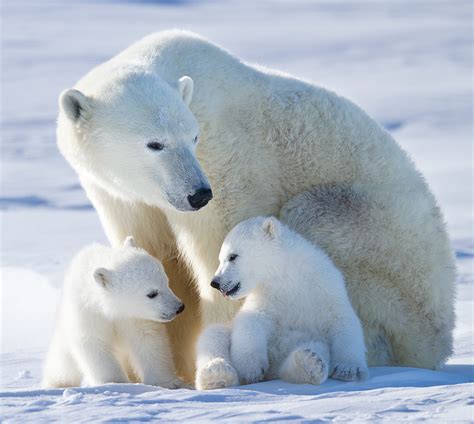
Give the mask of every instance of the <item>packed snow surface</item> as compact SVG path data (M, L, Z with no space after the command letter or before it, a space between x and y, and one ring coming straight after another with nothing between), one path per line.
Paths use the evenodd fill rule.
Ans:
M1 144L1 296L2 318L1 345L0 420L4 422L75 422L204 421L220 419L237 422L346 420L355 422L408 420L447 421L474 421L474 363L474 272L472 142L472 5L470 1L374 1L244 0L202 1L180 0L94 1L6 0L2 1ZM338 92L360 104L403 145L425 175L445 213L458 264L455 351L447 366L438 371L396 367L371 368L371 379L361 383L345 383L329 379L323 386L293 385L275 381L209 392L182 389L173 391L142 385L123 385L47 390L40 389L41 364L45 354L66 265L76 251L87 243L106 240L97 217L72 171L60 155L55 144L55 122L58 94L92 68L148 33L169 28L184 28L203 34L247 61L286 71Z

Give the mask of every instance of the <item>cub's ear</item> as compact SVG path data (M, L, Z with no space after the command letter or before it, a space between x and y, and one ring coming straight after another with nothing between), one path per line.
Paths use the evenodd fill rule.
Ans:
M182 76L178 81L178 89L181 96L186 105L189 105L191 101L193 93L194 84L192 79L188 76Z
M103 287L106 288L108 287L111 281L111 273L108 269L101 267L95 270L93 275L96 282Z
M59 101L59 105L61 109L65 114L71 121L76 122L80 119L87 119L90 115L92 111L92 103L91 99L87 97L81 92L75 89L67 89L60 94Z
M137 247L135 240L133 237L134 236L129 236L124 240L123 247L128 248L128 247L133 248Z
M278 222L276 218L272 217L268 217L263 221L262 228L266 236L267 236L271 239L274 239L278 234L279 229L278 228Z

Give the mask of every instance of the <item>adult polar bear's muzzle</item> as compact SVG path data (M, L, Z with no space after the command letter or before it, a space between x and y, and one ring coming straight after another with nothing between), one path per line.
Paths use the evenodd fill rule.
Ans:
M182 199L177 199L176 196L171 196L169 195L167 196L169 204L179 211L185 212L188 211L196 211L206 206L213 197L213 194L211 189L208 185L204 185L196 190L193 194L188 195L186 201Z
M179 211L187 212L196 211L206 206L213 197L212 189L194 153L188 149L179 149L173 156L175 157L169 161L166 172L168 173L167 183L166 196L169 204Z

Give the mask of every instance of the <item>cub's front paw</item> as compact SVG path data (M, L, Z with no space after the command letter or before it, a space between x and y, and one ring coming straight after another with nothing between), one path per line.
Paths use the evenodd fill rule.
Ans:
M239 385L239 381L237 373L233 366L222 358L215 358L209 362L203 367L198 369L196 375L196 388L199 390L208 390L222 388Z
M367 379L369 375L368 368L364 365L341 363L337 363L339 364L334 364L331 375L332 378L337 379L344 381L359 381Z
M232 362L236 370L242 384L251 384L263 381L269 366L268 356L266 354L240 355L234 353L231 357Z

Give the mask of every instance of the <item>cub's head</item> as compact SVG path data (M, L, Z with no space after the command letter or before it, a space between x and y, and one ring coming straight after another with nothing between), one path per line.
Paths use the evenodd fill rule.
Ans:
M156 74L133 70L123 70L122 74L89 80L84 89L68 89L61 94L59 100L60 111L58 121L58 144L62 153L81 176L95 183L113 195L131 201L140 201L155 206L181 211L195 211L206 205L212 198L211 187L196 157L196 148L199 138L198 123L188 107L193 95L193 80L185 75L171 86ZM99 84L96 80L104 80Z
M233 228L226 237L221 248L219 256L220 264L210 285L232 299L239 299L246 296L259 284L271 280L276 274L281 272L280 267L285 265L282 260L281 239L282 224L274 217L257 217L242 222Z
M184 305L181 301L169 288L168 279L160 262L142 249L137 248L132 237L128 237L125 241L123 247L115 250L113 260L104 267L97 268L93 273L93 277L100 290L100 300L104 311L108 316L116 318L132 318L152 320L162 322L169 322L184 310Z

